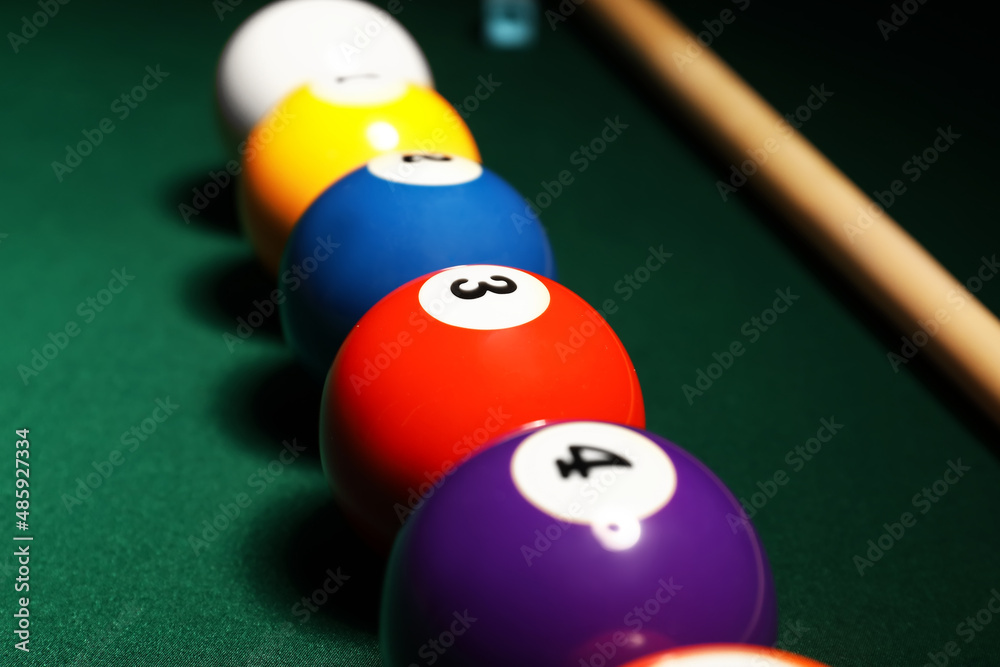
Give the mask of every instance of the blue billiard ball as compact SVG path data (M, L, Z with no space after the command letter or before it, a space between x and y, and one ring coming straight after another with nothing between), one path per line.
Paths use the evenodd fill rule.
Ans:
M392 153L378 157L334 183L313 202L294 227L283 256L279 280L286 299L280 305L283 330L298 359L319 376L324 378L343 339L364 313L389 292L415 278L446 267L465 264L493 264L527 270L554 279L554 261L547 235L526 200L505 181L473 160L439 153ZM393 343L398 332L386 332L386 345Z

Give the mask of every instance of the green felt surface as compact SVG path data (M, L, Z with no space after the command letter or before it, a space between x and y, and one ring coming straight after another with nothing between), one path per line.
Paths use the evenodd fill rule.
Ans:
M4 318L0 343L0 450L9 462L0 482L1 540L14 536L14 429L31 428L31 653L14 650L14 547L2 549L0 664L377 665L377 614L382 565L353 536L331 503L315 450L317 390L294 364L275 317L230 352L223 338L269 289L233 219L231 186L187 225L178 210L227 158L212 107L213 64L228 35L257 6L247 0L219 18L211 2L76 2L67 4L15 53L8 40L3 58L5 146L0 161L0 279ZM467 118L487 164L532 198L566 169L575 179L543 212L564 283L596 305L615 300L609 319L631 353L644 388L649 427L694 452L744 499L782 470L789 480L754 516L773 566L782 621L800 629L782 645L835 666L919 665L952 641L960 652L951 665L998 664L1000 621L964 634L958 625L982 608L1000 583L996 507L1000 505L997 434L922 357L894 373L885 355L899 348L899 337L746 191L723 203L715 184L727 171L583 25L580 9L553 29L543 22L538 48L518 53L490 52L479 45L476 4L404 0L399 18L424 47L442 94L457 103L473 93L481 75L501 83ZM928 2L886 41L875 23L890 16L890 5L702 2L676 3L677 14L694 27L730 6L737 17L714 42L719 52L784 113L804 103L814 85L834 92L802 130L868 192L906 181L890 212L964 281L997 251L995 89L986 68L993 35L979 19ZM917 521L862 577L852 560L907 510ZM706 392L689 403L681 389L736 340L747 349ZM51 164L106 117L115 128L74 170L58 179ZM950 125L962 137L913 183L902 166ZM17 369L71 321L80 331L38 375L23 381ZM776 289L789 289L799 300L753 343L741 328L773 303ZM629 298L616 284L659 245L674 256ZM169 73L125 119L111 104L144 77L147 65ZM911 500L958 460L971 469L924 513ZM224 531L196 551L188 541L241 493L250 501ZM599 135L607 117L629 126L582 172L573 152ZM304 621L296 602L322 585L329 571L350 577L321 609ZM785 457L817 432L824 418L844 426L808 463ZM87 498L70 506L65 499L118 449L123 459ZM142 442L121 439L167 399L179 407ZM85 306L122 269L135 278L98 313ZM15 32L38 5L22 0L0 7L0 28ZM257 472L279 458L286 440L308 449L268 482ZM996 312L1000 307L1000 280L986 282L977 295Z

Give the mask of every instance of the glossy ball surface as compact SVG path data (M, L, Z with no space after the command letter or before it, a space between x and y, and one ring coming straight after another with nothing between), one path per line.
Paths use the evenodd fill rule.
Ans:
M546 232L529 211L527 201L502 179L473 160L437 153L394 153L378 157L331 185L310 207L295 226L285 250L280 276L293 283L296 276L306 276L281 305L283 332L298 357L316 376L325 377L346 334L375 303L396 287L433 271L461 264L485 263L509 266L555 278L555 265Z
M714 474L688 452L653 433L620 425L594 422L565 422L530 428L503 438L464 463L406 523L393 548L384 589L380 635L384 665L396 667L419 663L423 645L447 631L456 634L451 647L438 658L437 665L577 667L581 664L620 665L652 652L698 643L732 642L771 645L776 639L775 595L770 569L760 540L749 522L734 528L730 517L742 517L739 503ZM450 624L455 613L476 619L460 637Z
M389 77L399 78L429 87L433 86L432 76L424 55L411 35L387 12L373 4L359 0L282 0L268 5L255 12L241 24L229 39L220 57L216 74L216 92L219 111L235 141L243 140L254 126L279 102L298 87L313 81L330 80L339 76L374 72Z
M540 419L600 419L644 426L644 410L638 379L626 349L601 316L576 294L550 279L508 267L472 265L439 271L402 286L377 303L359 322L341 346L326 382L321 411L321 450L324 470L343 509L373 542L387 544L408 515L467 459L490 439Z
M624 667L826 667L826 665L805 657L777 649L767 647L744 645L719 645L696 646L658 653L629 663Z
M317 197L338 179L381 154L393 151L440 151L479 161L479 153L471 134L455 110L433 90L400 81L371 76L349 78L321 85L315 84L301 88L284 100L253 129L245 147L238 198L239 212L246 232L264 266L273 274L277 274L285 244L295 223Z

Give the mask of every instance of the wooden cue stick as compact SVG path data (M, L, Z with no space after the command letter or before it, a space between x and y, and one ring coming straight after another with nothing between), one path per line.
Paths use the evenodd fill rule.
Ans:
M919 354L929 354L996 423L1000 425L1000 321L953 277L930 254L798 132L786 125L777 131L784 118L713 52L699 44L692 33L667 11L649 0L587 0L585 6L640 59L663 89L729 161L738 166L749 157L746 151L778 146L747 180L776 208L911 340L922 322L947 317Z

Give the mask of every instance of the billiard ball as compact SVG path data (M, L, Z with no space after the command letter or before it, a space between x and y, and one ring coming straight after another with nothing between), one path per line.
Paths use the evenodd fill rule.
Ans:
M273 274L277 274L284 246L294 224L316 198L336 180L380 154L392 151L440 151L479 161L479 153L472 135L456 111L435 91L396 79L388 79L374 74L370 76L351 76L305 86L293 93L262 120L251 133L242 160L242 171L238 194L239 212L245 229L264 266Z
M687 647L654 654L629 663L623 667L826 667L825 665L811 659L774 648L746 645L726 644Z
M485 263L522 268L554 279L555 267L547 236L523 197L502 179L473 160L441 153L391 153L374 158L366 165L332 184L306 211L295 226L284 253L280 275L294 284L302 283L281 303L281 318L285 336L301 361L322 379L326 375L344 337L365 312L392 289L432 271L460 264Z
M638 379L626 349L599 313L567 288L543 276L512 268L493 265L466 265L439 271L408 283L387 295L365 314L343 342L326 380L321 411L321 455L328 480L346 515L374 545L387 545L409 513L490 438L542 419L602 419L643 426L644 410Z
M329 80L337 76L371 73L400 78L429 87L433 86L432 76L424 55L410 34L389 14L375 5L357 0L283 0L269 5L255 12L238 27L226 44L217 66L216 89L218 107L225 123L237 141L244 139L257 122L281 100L300 86L314 80Z
M680 447L652 433L618 424L575 421L545 424L515 432L491 444L462 465L408 520L393 546L385 580L381 611L380 644L385 667L403 667L422 660L430 642L448 649L435 656L437 665L578 667L582 665L620 665L647 654L689 644L727 642L772 645L776 637L775 592L764 549L735 498L708 468Z

